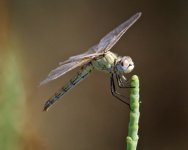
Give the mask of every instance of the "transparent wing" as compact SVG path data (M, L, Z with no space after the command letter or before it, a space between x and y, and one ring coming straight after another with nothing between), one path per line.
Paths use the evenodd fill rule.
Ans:
M50 81L56 79L61 76L70 71L76 68L77 67L78 67L87 63L90 59L83 59L85 60L71 62L60 66L50 72L46 79L41 82L40 85L45 84Z
M101 39L97 47L97 51L96 51L97 53L102 52L106 52L112 48L117 42L126 31L139 19L142 14L140 11L139 13L137 13L131 17L126 21L121 24Z
M121 24L101 39L99 43L95 45L90 48L84 53L70 57L69 59L65 61L60 63L61 64L62 64L75 61L89 57L91 57L93 58L98 56L110 50L117 42L126 31L139 19L142 13L140 12L138 13L137 13L131 17L126 21Z
M74 56L70 57L69 59L65 61L60 63L61 66L58 67L50 72L48 76L45 80L40 83L43 84L44 84L61 76L77 67L87 63L88 62L92 59L98 56L103 54L112 48L126 31L140 18L141 14L141 12L139 12L134 15L126 21L121 24L101 39L99 43L95 45L90 48L84 53Z
M59 65L60 65L72 62L77 61L84 59L89 58L91 59L100 55L104 53L97 53L97 45L95 45L90 48L84 53L77 55L69 57L69 59L63 62L60 62Z

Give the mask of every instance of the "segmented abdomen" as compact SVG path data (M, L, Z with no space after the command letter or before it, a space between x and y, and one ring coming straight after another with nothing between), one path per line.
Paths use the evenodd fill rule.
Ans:
M54 96L53 96L47 101L46 102L44 106L44 111L47 111L49 108L50 107L56 102L67 92L74 87L89 75L89 73L93 70L93 66L91 64L87 64L89 65L84 66L72 80L71 80L57 92L56 92Z

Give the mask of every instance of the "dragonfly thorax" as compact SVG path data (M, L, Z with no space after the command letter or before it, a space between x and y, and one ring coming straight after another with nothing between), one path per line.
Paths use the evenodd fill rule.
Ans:
M108 51L109 52L105 53L102 55L96 58L91 62L95 69L99 70L104 71L112 72L114 69L115 63L118 58L118 56L112 52Z
M119 57L117 55L110 51L108 51L108 52L103 55L102 55L95 59L91 62L95 69L103 71L107 71L113 73L128 73L132 71L134 67L134 64L132 60L129 56Z
M134 64L132 60L129 56L123 56L125 57L120 57L116 60L115 69L117 72L124 73L130 73L134 68Z

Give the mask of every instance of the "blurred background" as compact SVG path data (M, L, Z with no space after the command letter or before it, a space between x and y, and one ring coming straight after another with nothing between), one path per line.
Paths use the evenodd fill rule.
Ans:
M69 150L122 150L126 149L126 140L129 117L129 108L111 96L109 84L109 75L102 72L95 71L85 80L67 94L47 112L42 111L45 101L50 97L62 86L75 75L79 68L72 71L60 78L43 86L38 87L40 82L44 79L51 70L57 67L59 62L66 60L69 57L83 52L96 43L107 33L134 14L141 11L143 15L126 33L117 44L113 47L112 51L122 56L126 55L131 56L135 64L135 68L129 77L135 73L139 76L141 84L141 111L138 150L175 150L179 149L184 150L188 149L188 82L187 78L188 74L188 46L187 42L188 38L188 2L181 0L162 1L162 0L141 1L111 0L83 0L77 1L69 0L56 0L52 1L34 0L30 1L22 0L0 0L0 81L0 149L3 150L60 150L64 149Z

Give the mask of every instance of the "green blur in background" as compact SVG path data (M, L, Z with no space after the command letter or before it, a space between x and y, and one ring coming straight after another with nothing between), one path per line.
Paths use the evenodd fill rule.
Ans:
M126 33L117 44L113 47L112 51L122 56L131 56L135 64L135 68L132 74L127 77L131 77L133 73L138 75L141 83L140 87L141 113L139 132L138 150L156 150L160 149L168 150L187 149L188 145L188 94L187 90L188 62L188 2L183 0L177 1L173 0L169 1L151 0L153 1L99 0L79 0L81 1L66 0L45 1L39 0L28 1L22 0L0 0L0 77L1 81L0 90L0 150L45 149L50 150L122 150L126 149L126 140L129 118L129 108L111 96L110 91L109 75L102 72L95 71L84 81L67 94L47 112L42 112L43 106L46 100L75 75L78 69L74 70L60 78L43 86L39 86L40 81L44 79L51 70L57 67L59 62L66 60L69 57L83 52L96 43L107 33L134 14L141 11L143 15ZM130 91L120 90L128 95Z
M0 138L0 149L3 150L19 150L21 145L20 144L20 139L22 135L22 131L21 130L23 126L22 122L23 122L24 118L23 114L25 105L25 91L23 87L23 83L22 83L20 70L18 62L17 62L15 57L16 54L11 53L7 53L6 56L4 55L3 63L1 65L1 71L2 71L0 76L1 80L0 97L1 101L0 114L0 127L1 131Z

